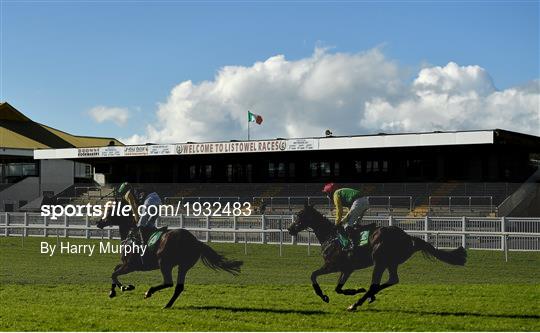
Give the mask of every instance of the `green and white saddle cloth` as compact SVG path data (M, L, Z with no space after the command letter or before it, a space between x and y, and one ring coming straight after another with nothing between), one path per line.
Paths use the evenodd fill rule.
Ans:
M149 238L147 243L148 247L148 248L151 252L155 252L156 248L159 243L161 237L166 231L167 233L167 227L162 227L164 228L160 228L152 233Z
M366 230L361 232L357 246L361 247L362 246L368 245L369 243L370 230Z

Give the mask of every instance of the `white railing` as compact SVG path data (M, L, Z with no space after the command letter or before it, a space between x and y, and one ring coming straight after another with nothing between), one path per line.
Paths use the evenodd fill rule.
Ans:
M375 223L380 226L397 226L409 233L420 237L440 248L454 248L460 246L473 249L508 251L540 251L540 218L519 218L503 217L499 218L457 217L412 217L381 216L377 217L364 217L363 223ZM189 230L201 241L242 243L281 244L298 244L311 246L319 243L311 231L303 232L292 238L286 230L293 220L293 215L257 215L237 217L199 217L180 215L176 216L159 217L158 226L168 225L171 229L182 228ZM0 234L6 236L24 236L92 238L119 239L118 228L99 229L88 217L63 217L53 220L36 213L0 213Z

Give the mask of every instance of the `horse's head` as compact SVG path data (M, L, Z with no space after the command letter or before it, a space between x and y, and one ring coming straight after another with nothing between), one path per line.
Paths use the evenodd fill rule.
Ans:
M318 223L321 218L324 218L322 214L315 209L312 205L308 205L306 204L302 210L296 214L293 223L289 226L288 230L290 235L295 236L300 232L310 227L312 228Z

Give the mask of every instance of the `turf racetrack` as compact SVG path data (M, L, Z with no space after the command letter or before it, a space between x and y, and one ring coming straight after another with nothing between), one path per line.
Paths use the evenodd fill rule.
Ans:
M336 295L333 291L338 274L329 275L320 279L323 289L330 297L330 304L324 303L313 293L309 279L310 272L319 267L322 261L318 254L318 248L313 248L310 257L305 246L285 246L283 258L278 256L278 247L274 245L248 245L248 255L244 254L243 244L229 244L211 243L212 247L223 252L230 257L244 260L243 272L237 277L208 269L199 262L187 275L185 290L171 309L162 310L172 293L172 288L159 291L147 300L142 297L149 286L161 283L161 274L157 271L141 273L136 272L119 278L121 282L135 284L136 290L128 292L119 292L116 298L109 300L110 274L118 259L116 255L57 255L50 257L40 254L39 242L45 238L26 238L23 245L19 237L0 237L0 330L105 331L109 330L130 331L191 331L195 330L214 331L244 330L329 331L388 330L427 331L457 330L461 331L540 330L540 253L510 253L510 261L505 264L503 252L470 251L467 267L450 266L438 261L428 260L418 253L408 262L400 267L400 284L382 291L374 303L366 304L353 314L345 311L357 296ZM355 272L345 287L369 287L371 269ZM98 241L76 239L60 239L78 244ZM56 244L56 238L47 238L48 243Z

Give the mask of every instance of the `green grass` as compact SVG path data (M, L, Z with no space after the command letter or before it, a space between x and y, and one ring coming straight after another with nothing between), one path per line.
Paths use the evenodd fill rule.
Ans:
M317 248L312 248L312 256L307 256L306 246L285 246L283 257L279 257L277 245L248 245L248 255L244 254L243 244L210 244L230 257L245 260L242 274L236 277L208 269L199 263L188 273L185 290L171 310L161 309L172 294L172 289L166 289L145 300L142 296L149 286L161 283L160 272L137 272L121 277L122 282L136 284L135 291L120 293L113 300L107 297L112 269L118 261L117 255L57 255L50 257L39 254L39 242L45 240L56 244L56 238L26 238L23 246L20 238L8 238L0 237L0 330L109 331L191 331L195 330L216 331L244 330L257 331L363 331L396 330L419 331L536 331L540 330L540 290L539 281L540 253L510 253L510 261L506 264L502 252L470 251L467 267L450 266L440 262L429 260L418 254L400 268L400 284L381 292L376 302L364 306L354 313L344 311L357 297L338 295L333 292L337 274L320 277L321 286L330 297L330 304L323 303L312 291L308 274L322 264ZM372 269L355 272L347 284L352 287L368 287ZM75 243L97 242L87 240L61 239Z

